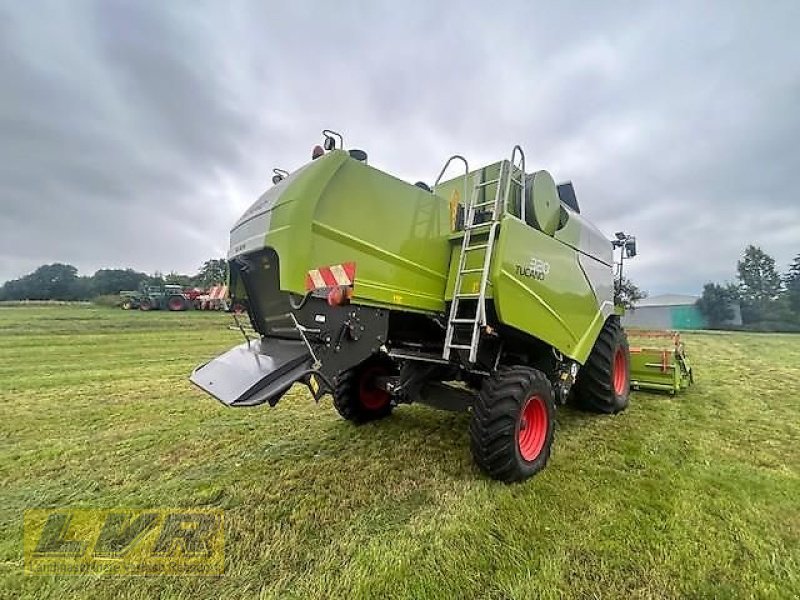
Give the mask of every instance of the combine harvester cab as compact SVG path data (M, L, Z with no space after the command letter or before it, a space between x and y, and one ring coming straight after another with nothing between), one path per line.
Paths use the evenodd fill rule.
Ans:
M581 215L571 183L557 186L546 171L526 173L523 151L516 146L509 159L473 171L460 155L448 160L432 188L421 182L413 185L369 166L364 151L342 149L341 135L326 131L325 150L315 146L312 161L290 174L277 171L272 187L253 204L232 228L229 257L231 302L245 304L254 337L194 370L191 381L229 406L275 405L296 381L306 384L316 400L330 392L337 412L350 421L362 422L387 416L397 404L415 402L472 410L472 451L479 466L493 477L507 481L524 479L542 468L549 458L555 406L571 399L583 407L603 413L618 413L628 405L630 356L613 302L613 260L611 243ZM463 167L462 175L442 182L445 173L457 164Z

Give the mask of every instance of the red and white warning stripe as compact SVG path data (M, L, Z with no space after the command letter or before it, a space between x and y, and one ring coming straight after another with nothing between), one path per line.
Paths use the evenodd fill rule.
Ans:
M323 288L328 288L336 286L350 286L354 285L356 272L356 263L352 262L347 262L309 270L306 276L306 290L315 290Z

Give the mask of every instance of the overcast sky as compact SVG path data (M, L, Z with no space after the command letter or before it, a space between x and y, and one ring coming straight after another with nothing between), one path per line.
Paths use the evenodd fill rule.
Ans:
M640 255L630 263L630 276L649 292L698 292L704 281L733 279L736 261L747 243L760 244L783 268L800 250L800 2L508 2L324 2L32 1L0 0L0 281L24 274L44 262L70 262L86 275L103 266L193 273L206 258L225 255L232 221L268 186L273 166L293 170L305 162L323 127L342 131L348 146L367 149L372 165L412 181L432 181L448 155L461 152L476 166L506 157L516 142L525 147L529 169L549 169L557 180L573 180L584 213L610 235L620 229L638 236Z

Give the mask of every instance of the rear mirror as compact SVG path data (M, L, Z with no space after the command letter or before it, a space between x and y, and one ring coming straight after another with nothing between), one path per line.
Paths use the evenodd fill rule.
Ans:
M636 243L636 238L629 238L625 243L624 249L627 258L631 258L636 256L637 252Z
M273 174L272 180L273 184L277 184L281 182L283 178L281 175L275 174L274 176Z
M323 145L325 150L328 151L334 150L336 146L335 139L332 137L325 137L324 143Z

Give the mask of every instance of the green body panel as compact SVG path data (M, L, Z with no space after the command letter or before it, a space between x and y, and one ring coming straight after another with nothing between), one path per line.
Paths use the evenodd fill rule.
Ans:
M334 151L315 161L268 192L277 193L272 201L271 217L263 244L274 249L280 258L280 289L300 294L305 293L305 278L308 269L354 261L358 267L353 302L400 307L415 310L444 311L443 295L449 261L449 222L447 202L441 198L352 159L344 151Z
M514 217L506 216L503 220L497 241L491 275L495 307L501 322L523 331L534 332L537 337L553 346L566 355L582 363L587 359L605 319L593 290L582 269L575 251L561 242L533 228ZM542 279L526 275L519 268L531 265L532 259L537 259L549 265Z
M578 261L576 252L559 241L533 228L508 214L501 222L494 250L487 297L493 299L496 312L502 323L533 335L558 349L562 353L582 363L586 361L606 317L599 309L596 297ZM463 232L451 236L451 265L445 299L452 300ZM543 279L525 275L519 268L529 266L533 257L547 263L550 267ZM477 292L480 280L479 272L462 276L462 292ZM484 250L469 253L466 263L466 268L480 268L485 256ZM472 236L475 244L482 243L488 236L488 225L486 236Z
M465 192L464 175L437 186L435 195L351 158L339 149L309 163L269 190L249 209L232 230L230 259L269 246L278 256L281 291L305 294L307 270L347 262L357 263L352 302L401 310L442 313L452 297L463 233L451 233L455 206L471 193L476 182L497 179L502 162L469 173ZM539 338L580 363L584 363L611 308L601 304L581 263L591 258L577 250L590 234L610 247L601 234L588 232L588 225L564 211L555 236L546 235L520 220L521 199L518 187L510 196L506 213L498 227L487 293L502 323ZM463 276L462 291L477 291L480 276L476 273ZM481 268L484 252L471 252L466 267ZM494 199L497 183L483 187L478 201ZM530 275L531 262L547 268L542 277ZM234 296L244 297L238 282L232 281ZM488 238L488 223L483 237Z

